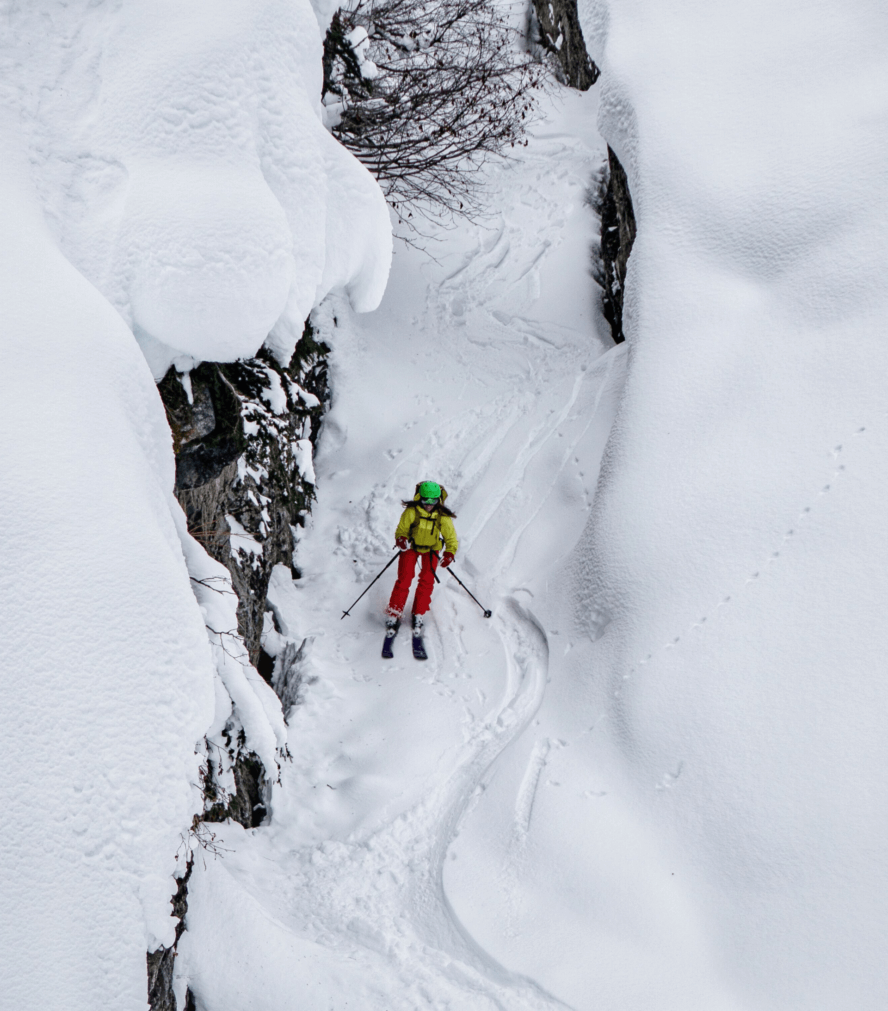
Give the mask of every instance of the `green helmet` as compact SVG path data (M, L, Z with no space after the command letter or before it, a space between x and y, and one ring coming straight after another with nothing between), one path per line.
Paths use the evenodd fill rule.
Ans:
M432 481L424 481L419 484L418 489L419 495L421 499L436 499L441 498L442 490L440 485Z

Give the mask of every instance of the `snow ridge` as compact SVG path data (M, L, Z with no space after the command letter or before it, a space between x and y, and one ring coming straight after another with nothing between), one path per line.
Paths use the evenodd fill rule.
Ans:
M310 309L331 290L342 291L360 309L371 309L383 296L392 251L385 199L367 171L331 139L319 120L321 45L316 16L306 0L197 0L193 3L52 1L4 6L0 47L0 194L4 223L0 270L3 311L3 505L6 524L0 606L12 634L4 664L4 809L10 817L0 847L5 879L0 925L4 956L3 1008L78 1011L90 1007L143 1011L146 991L145 953L176 938L170 902L191 850L193 817L202 810L201 783L216 743L227 721L274 775L287 734L276 697L243 656L228 577L187 534L173 491L172 439L155 384L174 361L184 373L199 360L224 361L252 355L263 344L288 361ZM301 446L302 472L311 473L309 450Z

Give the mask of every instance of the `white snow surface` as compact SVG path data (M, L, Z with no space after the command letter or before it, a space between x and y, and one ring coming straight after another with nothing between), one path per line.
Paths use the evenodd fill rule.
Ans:
M278 572L272 597L280 629L302 647L300 698L289 713L290 751L267 828L221 830L222 857L199 860L179 970L203 1009L573 1008L618 1011L875 1011L886 1006L885 618L887 601L886 458L886 24L878 5L615 3L585 4L583 24L602 71L600 129L627 168L639 226L627 284L627 345L601 353L585 258L592 235L580 192L603 152L592 128L596 96L572 97L542 125L518 164L493 178L495 221L439 238L434 265L400 249L382 308L361 320L328 302L335 399L316 462L319 503L300 548L301 582ZM445 574L433 601L427 665L416 664L402 632L393 662L378 659L390 571L344 620L338 616L387 560L400 499L427 476L449 487L462 545L455 568L495 614L490 622Z
M621 924L610 933L639 951L627 985L640 1006L884 1009L888 1000L888 877L885 842L888 825L885 617L888 612L888 538L885 527L888 222L888 25L883 4L858 0L843 5L759 2L729 6L642 2L586 3L582 23L602 68L601 129L626 166L638 221L627 286L630 353L627 380L593 517L581 544L576 569L580 610L608 624L601 639L578 650L572 667L589 673L585 703L598 720L588 751L597 789L608 795L583 831L588 900L608 889L621 891ZM625 831L657 857L645 863L646 881L613 843ZM687 967L670 989L656 967L661 956L681 972L678 946ZM638 981L645 967L652 973L648 993Z
M182 102L183 128L151 80L145 102L75 85L122 52L97 40L138 32L184 74L225 73L240 45L268 55L280 78L248 59L257 109L291 79L275 58L274 4L167 5L153 22L132 4L13 8L5 60L42 67L65 87L23 89L4 134L3 199L4 506L8 525L1 582L7 628L0 940L4 953L3 1009L144 1008L144 948L170 938L169 883L196 798L195 740L219 732L235 698L250 740L270 762L289 744L266 827L221 826L196 856L175 982L181 1008L189 985L200 1011L581 1009L587 1011L882 1011L888 999L885 745L886 461L886 21L877 3L709 5L671 0L582 0L583 29L603 74L600 88L551 108L516 161L490 174L491 220L436 236L433 261L400 246L380 309L355 317L343 294L367 308L381 289L382 232L367 225L379 203L348 161L314 160L279 163L254 151L260 167L188 149L236 126L237 116ZM270 651L302 646L286 727L270 693L230 649L231 602L223 576L187 536L170 494L173 464L163 414L124 318L135 326L152 366L200 358L207 333L187 297L242 291L246 323L271 320L280 355L299 337L301 311L329 287L342 289L315 313L332 353L333 402L314 464L319 502L300 544L301 581L275 570ZM392 662L379 659L391 568L346 619L339 616L390 557L400 502L423 477L448 487L462 545L454 568L493 613L491 621L445 573L427 626L428 663L415 662L403 631ZM639 227L627 284L627 345L609 349L588 271L596 223L582 196L605 151L595 122L627 168ZM119 148L68 186L79 140L115 120L95 103L149 110L186 138L180 158L151 152L152 130L133 130L134 155ZM303 228L270 180L306 165ZM319 212L318 165L365 197ZM153 189L175 194L153 241L144 227ZM222 321L215 356L250 342ZM153 270L170 270L169 298L141 261L157 252ZM116 256L144 239L138 258L120 269ZM212 179L198 200L187 196L206 167ZM286 286L288 256L309 272ZM222 213L229 189L248 195ZM77 197L84 214L56 209Z
M599 465L620 393L627 352L613 346L597 307L590 255L599 221L583 201L605 153L595 129L596 96L564 93L541 120L521 157L489 174L490 220L435 235L429 256L400 245L381 309L358 318L336 299L326 302L313 318L330 345L333 405L325 420L315 465L318 499L299 549L300 581L279 566L269 595L282 635L301 646L299 699L289 712L289 754L271 798L271 824L246 832L236 825L213 827L219 854L199 852L190 885L189 911L177 966L181 994L189 984L200 1008L303 1009L549 1009L563 1006L547 978L525 957L511 957L498 941L478 934L480 912L521 898L501 869L480 883L450 872L465 860L470 877L484 853L459 853L460 822L482 799L488 773L529 735L553 668L550 656L574 642L569 623L544 610L550 580L560 579L591 508ZM394 526L417 481L431 476L449 488L461 545L455 569L494 614L490 621L443 570L426 633L430 661L417 663L403 631L393 661L381 660L382 614L393 580L391 568L345 620L339 616L392 555ZM281 636L270 631L265 648L281 656Z
M358 311L376 307L384 289L391 255L391 237L385 200L371 175L321 126L321 34L308 0L149 0L97 3L79 0L16 6L7 12L1 59L12 103L18 107L28 144L34 178L64 253L133 326L158 379L173 360L231 360L253 354L265 340L284 362L289 360L309 310L332 289L346 290Z
M3 965L2 1008L143 1008L145 1001L145 949L173 939L169 902L178 857L188 855L184 835L198 806L196 742L211 723L214 709L213 666L197 602L191 591L176 520L185 521L172 497L173 463L166 419L144 359L120 316L59 251L29 193L26 160L16 163L16 132L3 123L2 201L5 239L0 245L3 313L2 502L5 528L0 588L5 634L2 741L4 830L0 836L0 937Z
M308 0L153 2L47 2L0 8L0 205L4 229L0 244L2 495L4 522L0 599L5 635L2 739L4 828L0 838L0 945L3 951L0 1008L72 1011L94 1007L140 1011L146 1007L146 951L175 940L170 898L193 844L192 819L203 803L199 790L204 735L212 747L229 717L273 775L287 735L278 698L247 662L239 639L230 577L189 535L173 493L174 462L170 432L154 382L173 361L186 370L198 359L227 360L254 353L263 343L288 360L311 307L334 289L361 311L379 303L388 273L392 242L387 209L376 182L322 129L319 116L321 34ZM230 770L219 768L220 782L230 787Z

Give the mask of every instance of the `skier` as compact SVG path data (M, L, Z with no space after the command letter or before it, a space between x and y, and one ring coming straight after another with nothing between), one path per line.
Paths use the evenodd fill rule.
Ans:
M429 609L441 547L445 549L439 565L444 568L451 564L459 546L453 523L455 515L444 503L447 497L446 489L434 481L423 481L416 485L414 499L402 502L405 507L395 532L396 545L401 551L398 561L398 576L387 607L386 632L382 656L391 659L393 642L398 630L415 571L417 557L420 561L420 572L414 597L412 616L414 656L418 659L427 659L422 637L423 617Z

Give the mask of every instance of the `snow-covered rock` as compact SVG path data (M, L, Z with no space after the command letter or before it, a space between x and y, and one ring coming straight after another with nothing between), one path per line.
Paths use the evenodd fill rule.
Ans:
M48 1L4 8L0 58L2 376L3 563L0 572L0 612L4 617L2 896L0 902L3 1009L145 1009L145 952L175 939L170 900L193 844L192 816L202 808L199 741L222 731L235 703L247 746L273 768L285 735L280 705L238 647L228 577L188 535L173 490L174 464L170 432L155 385L173 360L185 370L201 358L222 361L253 354L263 344L288 361L309 311L331 288L342 288L364 310L380 300L392 249L386 205L371 176L326 133L319 118L321 46L317 20L307 0L212 0L103 3Z
M92 4L82 1L11 14L6 47L22 92L19 99L36 181L65 253L125 317L153 358L158 379L175 357L185 355L198 360L229 360L253 354L273 330L270 345L284 364L289 358L308 312L333 287L347 288L359 310L373 307L383 294L391 252L387 209L379 189L367 171L328 134L320 120L321 40L313 10L305 0L203 0L185 5L167 2Z

